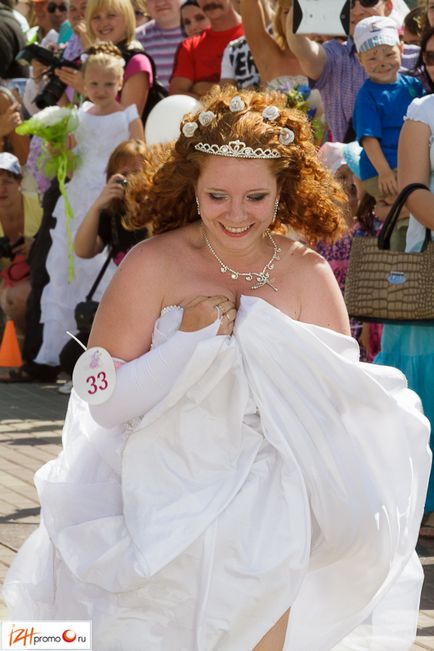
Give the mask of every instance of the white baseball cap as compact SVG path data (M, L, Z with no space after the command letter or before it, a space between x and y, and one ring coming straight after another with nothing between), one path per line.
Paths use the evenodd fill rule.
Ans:
M356 25L353 38L357 52L362 53L381 45L389 45L393 46L400 43L399 35L396 23L390 17L376 16L371 16L362 20Z
M0 170L4 170L18 176L22 176L22 172L20 164L18 158L12 154L7 152L0 152Z

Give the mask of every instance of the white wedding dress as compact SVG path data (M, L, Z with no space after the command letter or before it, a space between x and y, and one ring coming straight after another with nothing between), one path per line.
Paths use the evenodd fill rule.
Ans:
M199 343L190 361L166 398L129 427L104 430L91 419L87 405L72 392L63 435L64 452L37 472L36 482L42 506L41 526L23 545L6 578L4 592L14 619L91 619L93 623L93 651L250 651L281 616L291 606L285 651L408 651L414 638L423 574L414 550L422 514L431 459L428 444L429 428L416 395L407 389L404 376L395 369L358 363L358 346L353 339L320 327L295 321L257 297L242 297L233 337L213 336ZM154 347L179 328L181 308L165 310L154 328Z
M106 115L93 115L89 111L94 104L85 101L78 111L79 125L74 135L77 144L75 150L79 158L80 163L71 180L66 186L66 191L74 217L70 222L71 238L71 245L68 245L64 199L60 196L52 214L57 220L55 228L50 231L52 242L47 258L46 267L51 281L44 287L41 299L41 321L44 325L42 345L35 360L36 363L57 366L59 362L59 354L69 338L65 331L77 332L74 311L77 303L84 301L108 255L108 248L90 259L79 258L72 250L74 275L73 280L68 279L69 264L68 251L73 242L78 229L86 214L102 190L106 182L106 170L110 155L117 146L130 137L130 123L138 118L136 105L131 105L120 111ZM96 290L93 299L99 302L117 267L111 261Z

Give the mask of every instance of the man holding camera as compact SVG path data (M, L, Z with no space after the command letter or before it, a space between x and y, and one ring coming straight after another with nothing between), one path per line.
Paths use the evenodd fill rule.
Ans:
M321 44L303 35L293 33L293 10L288 11L286 26L286 34L288 46L298 59L303 70L310 80L310 85L320 91L324 106L326 119L334 141L347 142L355 139L351 124L356 95L366 78L366 74L358 61L352 36L355 27L361 20L370 16L389 16L393 10L393 0L351 0L350 36L346 42L331 40ZM403 68L412 69L416 63L419 49L411 46L405 48L402 63Z

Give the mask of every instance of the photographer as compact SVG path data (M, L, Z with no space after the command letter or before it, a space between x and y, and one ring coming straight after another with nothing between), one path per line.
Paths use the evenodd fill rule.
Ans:
M5 152L0 154L0 306L6 317L13 320L19 333L24 334L24 321L27 296L30 290L28 255L35 235L39 227L42 215L42 211L37 195L33 193L29 193L21 191L22 171L19 161L14 155Z

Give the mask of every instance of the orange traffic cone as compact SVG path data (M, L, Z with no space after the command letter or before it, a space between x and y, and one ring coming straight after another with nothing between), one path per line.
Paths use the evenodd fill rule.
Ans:
M23 363L20 349L13 320L9 319L6 323L2 340L0 347L0 367L20 367Z

